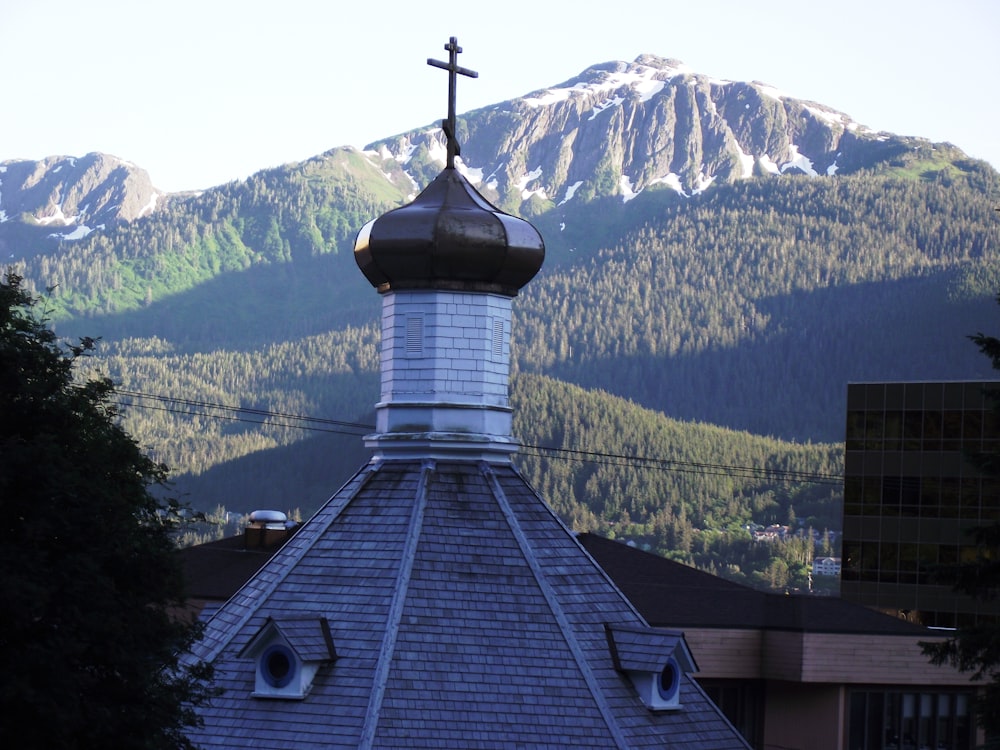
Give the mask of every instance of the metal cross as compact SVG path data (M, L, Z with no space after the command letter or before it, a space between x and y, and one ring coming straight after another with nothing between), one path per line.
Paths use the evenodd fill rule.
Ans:
M450 37L450 42L443 47L450 53L448 63L428 58L427 64L449 71L449 91L448 118L442 121L442 127L445 133L447 141L447 168L454 168L454 157L460 154L460 148L456 136L456 89L457 73L473 78L478 78L478 72L457 66L457 55L462 52L462 48L458 46L456 37Z

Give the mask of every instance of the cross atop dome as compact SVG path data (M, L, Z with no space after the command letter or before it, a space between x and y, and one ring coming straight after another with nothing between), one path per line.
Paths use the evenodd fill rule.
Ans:
M442 126L447 139L447 168L454 169L454 157L460 154L460 147L457 140L456 131L456 117L457 73L472 78L478 78L478 72L458 66L456 56L464 50L457 44L457 38L452 36L444 48L449 54L449 59L447 63L428 58L427 64L449 71L448 118L442 121Z

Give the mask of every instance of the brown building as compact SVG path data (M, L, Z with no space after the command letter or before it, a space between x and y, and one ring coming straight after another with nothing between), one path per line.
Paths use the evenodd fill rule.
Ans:
M683 631L698 665L697 681L757 750L854 750L940 748L967 750L973 746L974 734L970 709L973 692L968 676L946 667L930 666L918 643L936 639L933 631L835 597L791 596L761 592L598 536L582 533L579 540L653 627L666 625Z

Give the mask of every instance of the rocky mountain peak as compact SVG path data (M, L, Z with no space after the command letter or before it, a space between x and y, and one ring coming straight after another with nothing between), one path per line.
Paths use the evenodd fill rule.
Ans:
M50 234L62 239L77 239L100 227L119 221L130 221L153 212L163 194L154 188L146 171L117 157L95 152L81 157L53 156L38 160L11 160L0 163L0 220L18 219L22 222L50 229Z
M631 62L615 61L594 65L562 84L534 91L521 98L467 113L458 123L465 175L501 208L529 214L548 210L570 201L616 196L627 202L646 189L669 189L686 198L695 195L714 183L730 183L755 176L802 174L816 176L855 171L896 152L913 149L913 140L873 132L830 107L791 97L764 83L723 80L697 73L678 60L644 53ZM373 143L368 152L386 165L394 160L417 185L428 183L442 163L442 136L435 126Z

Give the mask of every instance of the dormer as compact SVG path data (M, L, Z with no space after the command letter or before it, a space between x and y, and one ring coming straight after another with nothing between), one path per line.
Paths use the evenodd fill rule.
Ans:
M335 660L336 655L328 621L322 617L301 617L297 618L269 618L241 653L241 657L252 660L255 666L255 684L253 697L261 698L301 700L306 696L320 667Z
M683 675L697 671L693 658L681 633L662 629L605 624L605 629L615 668L627 676L631 681L644 705L652 711L679 710L682 706L681 684Z

